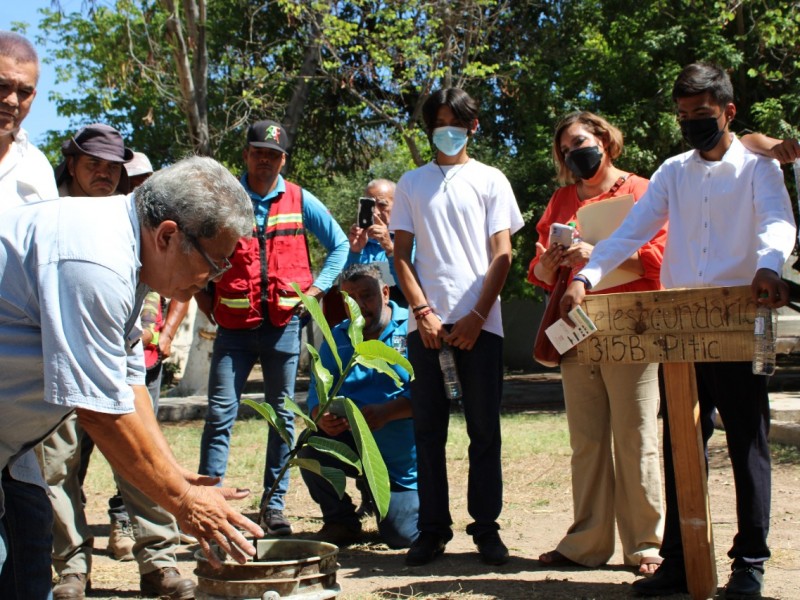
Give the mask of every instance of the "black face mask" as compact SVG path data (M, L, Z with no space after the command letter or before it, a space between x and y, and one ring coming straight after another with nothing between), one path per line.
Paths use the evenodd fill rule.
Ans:
M685 141L692 147L702 152L707 152L714 148L718 143L724 134L724 130L720 130L717 124L718 117L707 117L696 119L685 119L680 122L681 131Z
M603 155L600 151L598 145L589 147L579 148L568 153L565 159L565 164L577 178L586 180L592 178L597 172L601 164Z

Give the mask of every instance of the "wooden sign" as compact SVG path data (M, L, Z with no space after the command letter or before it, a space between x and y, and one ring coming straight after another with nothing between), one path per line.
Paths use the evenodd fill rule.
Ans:
M582 307L598 328L596 333L579 344L563 358L563 362L577 362L581 364L615 363L619 364L642 363L748 361L752 359L754 318L756 306L748 286L699 288L586 296Z
M699 418L699 405L693 362L751 361L753 352L753 334L756 306L748 286L672 290L587 296L582 305L599 330L563 356L562 363L600 364L663 363L672 445L672 452L685 565L689 592L694 600L704 600L715 595L717 587L716 565L707 490L706 467Z

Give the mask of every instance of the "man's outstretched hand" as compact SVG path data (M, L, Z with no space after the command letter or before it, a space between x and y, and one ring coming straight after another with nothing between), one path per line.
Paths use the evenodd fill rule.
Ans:
M180 507L175 516L182 531L196 537L203 553L214 568L221 566L221 561L211 547L211 541L215 542L224 552L240 563L246 562L248 556L255 556L256 549L240 530L259 538L264 536L263 530L256 524L236 511L227 503L225 490L230 488L222 488L192 485L181 500Z

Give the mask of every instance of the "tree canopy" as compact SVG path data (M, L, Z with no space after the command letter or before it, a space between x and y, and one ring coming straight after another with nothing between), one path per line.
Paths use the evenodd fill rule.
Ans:
M191 152L207 153L239 172L246 125L262 117L281 120L291 136L291 158L287 175L319 196L348 229L363 185L374 176L394 178L432 156L421 126L420 107L432 89L452 85L463 87L480 101L482 116L471 154L502 169L511 180L527 225L515 238L515 262L505 294L526 296L535 292L525 281L525 269L534 252L535 224L556 185L550 151L553 128L560 115L577 109L599 112L625 133L625 150L617 165L648 177L664 158L683 150L671 98L672 82L683 65L700 60L717 62L730 71L736 92L736 131L756 130L780 137L797 135L800 122L800 2L753 0L507 0L355 0L347 2L328 0L229 0L206 4L205 0L115 0L107 4L90 3L81 11L64 13L57 7L42 12L40 48L57 65L60 80L73 83L54 96L60 110L75 126L101 120L125 132L130 146L147 153L160 166ZM68 134L52 131L53 147Z

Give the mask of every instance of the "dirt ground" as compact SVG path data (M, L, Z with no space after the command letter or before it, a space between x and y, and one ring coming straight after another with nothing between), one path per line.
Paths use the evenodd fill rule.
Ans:
M455 521L455 536L440 559L425 567L408 568L403 563L404 551L393 551L375 541L373 532L369 542L340 551L338 579L343 599L376 598L397 599L418 598L455 599L551 599L609 599L633 597L630 585L637 578L632 569L623 566L619 551L605 567L594 569L572 568L546 569L537 562L538 554L553 549L572 521L568 455L542 456L531 453L525 461L504 465L505 501L500 523L502 536L511 551L512 559L502 567L487 567L480 562L470 537L463 532L468 520L465 503L466 457L450 457L451 510ZM800 465L776 458L773 471L772 522L770 541L772 557L767 566L764 599L800 600ZM718 574L720 589L728 579L729 563L726 554L736 528L733 483L722 434L718 431L711 443L710 493ZM90 499L89 516L96 534L92 598L138 598L138 573L135 562L116 562L105 553L108 531L107 518L100 500ZM296 533L312 533L321 526L317 512L298 476L294 477L286 505ZM194 568L193 546L182 546L179 557L182 573L191 574ZM364 527L374 532L371 522Z

